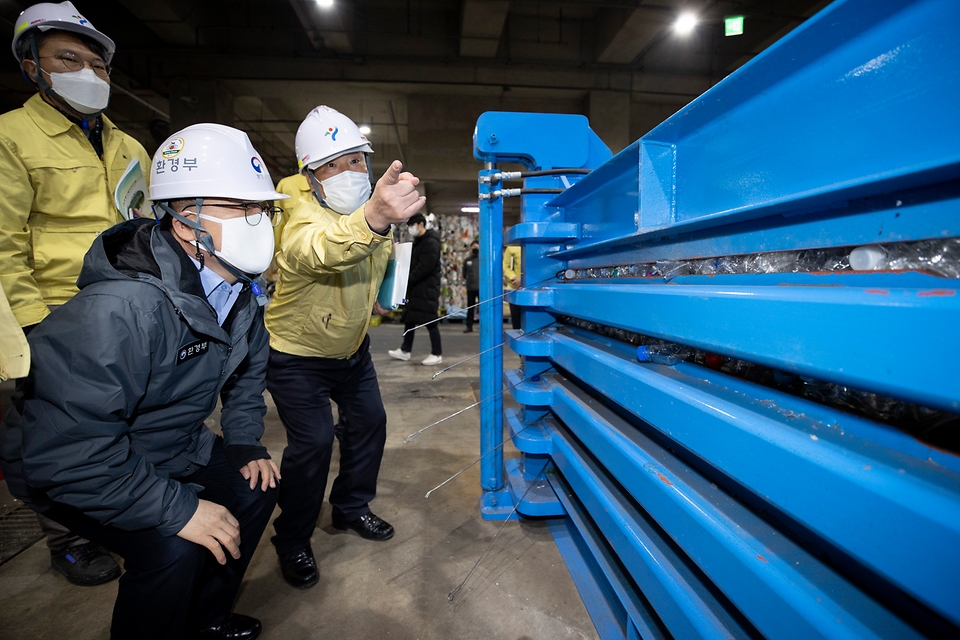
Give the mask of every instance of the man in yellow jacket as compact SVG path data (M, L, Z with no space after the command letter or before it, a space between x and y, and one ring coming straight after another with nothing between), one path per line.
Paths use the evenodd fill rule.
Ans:
M372 513L368 504L374 497L386 436L386 417L369 349L368 324L392 249L391 225L403 223L423 206L425 200L414 190L419 181L394 161L371 194L371 176L366 154L374 152L354 122L329 107L321 106L309 113L296 134L297 160L310 187L310 195L300 199L284 227L278 259L279 281L264 320L271 335L267 383L288 437L281 468L284 479L278 502L282 512L275 522L274 543L284 579L295 588L311 588L320 578L310 544L323 502L335 434L330 400L336 401L339 413L340 471L330 493L334 528L351 529L368 540L387 540L395 534L392 526Z
M0 281L16 319L26 333L47 316L51 308L64 304L78 292L76 284L84 257L97 235L124 219L114 204L114 190L131 161L138 158L145 175L151 163L143 147L102 115L110 96L109 73L115 46L112 40L94 28L69 1L58 4L43 3L29 7L16 19L12 48L24 75L39 91L21 107L0 117ZM120 568L102 547L88 543L52 521L41 518L53 566L75 584L96 585L119 576Z

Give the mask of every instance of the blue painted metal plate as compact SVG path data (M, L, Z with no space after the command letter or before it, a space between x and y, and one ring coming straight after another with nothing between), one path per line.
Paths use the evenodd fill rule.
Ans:
M522 463L519 458L512 458L505 461L505 470L507 478L507 485L512 497L512 501L521 515L531 517L542 517L561 516L567 514L559 501L545 474L539 475L532 479L527 479L521 467Z
M612 159L604 162L583 120L549 114L487 114L477 123L476 154L484 162L596 167L559 196L523 196L521 224L507 237L524 247L524 286L507 300L520 306L527 335L509 334L508 345L523 358L523 372L504 376L522 410L507 414L508 427L533 468L548 454L561 474L551 480L568 515L554 529L603 637L857 637L956 637L960 628L960 456L935 449L890 426L684 362L673 367L637 363L633 345L577 330L531 332L564 316L682 344L937 409L960 413L960 280L919 273L784 273L563 281L560 270L715 257L960 237L960 64L960 3L953 0L839 0ZM487 260L498 260L502 201L483 205ZM492 401L481 420L484 452L502 439L502 417ZM501 360L481 362L484 390L499 391ZM490 465L482 475L486 499L503 498ZM499 330L485 319L488 348L498 344ZM557 186L553 178L534 178L526 186ZM522 480L518 461L510 463L511 474ZM499 284L499 270L483 274Z

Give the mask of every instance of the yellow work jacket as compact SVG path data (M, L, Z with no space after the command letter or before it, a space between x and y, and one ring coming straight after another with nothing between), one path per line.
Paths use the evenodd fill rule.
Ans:
M274 228L275 240L275 246L278 252L281 245L282 233L287 221L291 219L300 200L311 195L311 190L306 177L302 174L295 174L282 179L277 183L276 191L291 197L286 199L274 201L274 205L283 209L279 224Z
M505 290L514 290L518 287L512 283L513 279L521 276L522 272L521 261L522 257L521 252L521 247L517 246L509 245L504 247L502 265L503 283Z
M30 354L28 344L20 325L13 314L5 295L0 286L0 381L12 378L21 378L27 375L30 363Z
M277 259L279 255L282 238L282 233L287 221L292 217L296 207L302 197L310 196L311 192L307 179L303 174L295 174L281 179L276 187L276 191L291 196L286 199L274 201L274 205L284 210L274 228L274 236L275 256L266 275L268 280L276 282L278 275Z
M371 231L364 217L363 208L344 216L319 205L310 195L300 199L285 226L278 258L279 276L274 296L266 312L265 320L272 348L292 355L341 359L349 358L358 350L366 334L369 321L392 249L392 231L385 236Z
M77 293L76 283L84 257L97 235L123 219L113 201L117 183L133 158L139 158L145 176L150 173L150 159L139 142L122 132L104 115L102 133L104 151L102 161L80 128L36 94L19 109L0 115L0 283L21 326L37 324L48 314L48 305L62 305Z
M504 247L502 264L503 286L505 291L517 290L517 286L512 283L513 279L522 275L521 261L522 259L521 247L517 246L509 245ZM510 313L509 304L506 300L502 304L503 312L506 316Z

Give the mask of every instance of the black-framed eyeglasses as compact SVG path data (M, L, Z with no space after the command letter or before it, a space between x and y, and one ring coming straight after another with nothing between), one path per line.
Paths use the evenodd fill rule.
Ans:
M61 53L54 56L40 56L41 59L58 59L66 69L72 72L80 71L84 68L85 62L73 54L69 53ZM98 58L90 63L95 74L104 78L109 76L112 71L111 65Z
M236 204L212 203L208 206L236 209L243 209L245 220L252 226L258 225L264 215L270 220L272 226L277 227L280 221L283 209L279 207L260 203L240 203Z

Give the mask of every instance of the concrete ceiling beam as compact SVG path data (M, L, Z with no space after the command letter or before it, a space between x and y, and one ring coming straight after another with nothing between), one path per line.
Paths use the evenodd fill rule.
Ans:
M199 23L196 19L197 3L186 0L118 0L121 4L168 44L182 46L197 46L197 27Z
M598 19L597 61L601 63L618 64L629 64L655 41L661 31L669 25L668 16L661 8L641 7L631 10L611 9L600 12Z
M345 3L340 6L335 5L329 8L321 8L315 0L290 0L292 7L315 49L323 47L334 50L338 53L349 54L354 53L354 44L351 36L351 32L353 19Z
M191 52L166 52L157 62L160 77L187 77L205 79L266 81L329 81L375 83L386 87L407 84L435 90L445 86L482 88L551 89L570 91L610 90L631 92L672 93L694 97L714 84L716 80L702 75L658 74L565 65L521 64L502 65L494 61L450 63L422 61L414 65L404 60L366 60L361 63L351 60L220 54L195 55ZM666 78L671 80L668 85L660 85L656 82Z
M464 0L463 4L460 46L460 55L464 57L492 58L496 56L504 26L509 9L509 1L497 0Z

